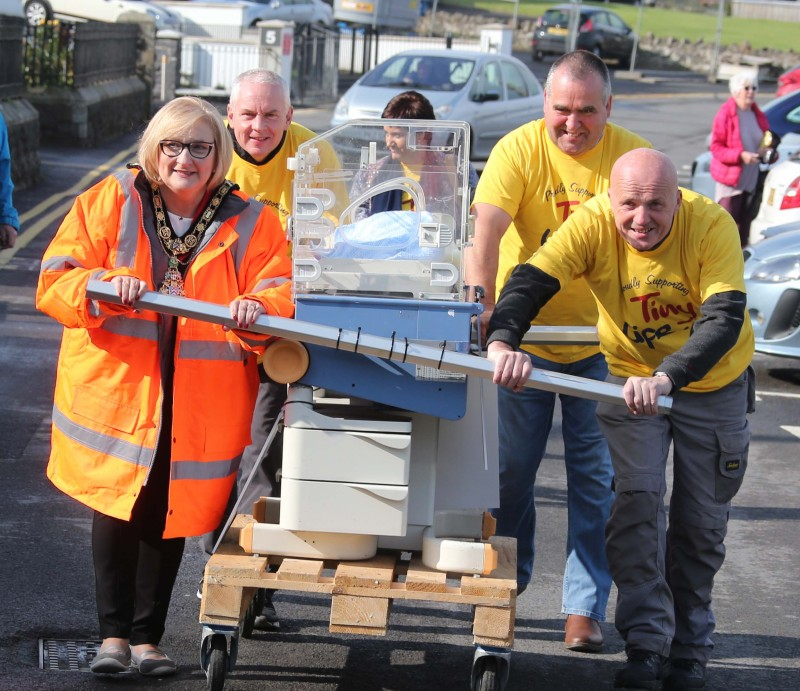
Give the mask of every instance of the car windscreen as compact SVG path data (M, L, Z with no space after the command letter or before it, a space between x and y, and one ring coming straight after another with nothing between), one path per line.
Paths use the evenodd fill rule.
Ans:
M362 86L416 89L432 91L456 91L461 89L467 82L475 67L475 60L448 57L411 55L413 56L397 56L384 62L366 75L360 82Z

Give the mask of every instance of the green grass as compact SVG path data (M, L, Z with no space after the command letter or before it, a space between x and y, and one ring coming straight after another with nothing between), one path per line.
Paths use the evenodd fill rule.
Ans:
M640 30L640 35L651 33L657 37L671 37L693 41L702 39L707 43L715 43L718 19L716 6L704 12L694 12L656 7L643 7ZM741 45L747 42L753 49L768 48L785 51L797 50L800 31L800 23L745 19L725 16L722 24L721 45ZM513 14L514 3L501 0L444 0L439 4L451 7L472 8L499 14ZM536 17L560 1L519 0L519 17ZM636 30L638 21L639 9L636 5L609 3L610 7ZM603 5L603 3L585 3L592 5Z

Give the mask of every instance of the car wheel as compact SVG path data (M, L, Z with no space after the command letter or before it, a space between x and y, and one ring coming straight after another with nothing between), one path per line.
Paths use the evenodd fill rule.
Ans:
M537 62L541 62L542 61L544 57L544 53L540 50L534 50L532 56L533 61Z
M26 19L29 25L36 26L43 24L53 18L53 14L52 9L46 0L27 0L24 6Z
M590 50L590 52L597 56L597 57L602 59L602 52L601 47L599 44L595 44Z

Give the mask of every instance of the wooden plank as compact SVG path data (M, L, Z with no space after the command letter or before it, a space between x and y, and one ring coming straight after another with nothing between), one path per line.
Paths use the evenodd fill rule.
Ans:
M516 539L507 537L493 536L488 540L497 552L498 556L498 565L489 576L493 578L503 579L507 579L516 581L517 561Z
M249 523L255 522L254 521L253 517L245 514L237 514L225 535L221 544L229 544L238 545L241 531Z
M282 581L304 582L315 583L320 581L324 567L323 561L301 559L285 558L277 572L277 580Z
M386 634L389 620L389 610L390 600L386 598L364 597L357 597L342 595L332 595L329 630L334 633L358 633L382 636Z
M334 578L334 590L336 593L336 587L345 587L354 586L377 589L390 588L393 581L397 559L397 554L380 554L369 560L357 562L339 562Z
M211 556L206 566L205 573L206 583L216 583L221 584L234 579L242 579L259 578L266 573L268 566L268 561L266 557L242 554L229 554L219 551Z
M242 611L243 589L238 587L220 585L211 583L206 580L200 611L200 623L213 623L231 622L231 625L237 625Z
M513 640L513 634L515 615L515 606L507 607L476 606L473 624L473 635L482 639L505 640Z
M445 573L428 567L423 564L419 556L414 556L407 570L405 582L406 589L410 591L420 592L443 593L447 591L447 574Z
M485 577L480 578L469 576L463 576L461 580L461 593L464 595L473 595L490 597L504 600L508 600L512 595L516 593L517 583L516 579L501 579Z

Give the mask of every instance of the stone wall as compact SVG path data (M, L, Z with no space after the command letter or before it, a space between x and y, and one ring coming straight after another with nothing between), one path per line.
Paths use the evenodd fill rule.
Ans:
M685 69L702 73L710 71L713 59L714 43L702 41L693 42L668 38L657 38L650 34L645 34L640 39L635 68L640 69ZM439 10L435 16L434 32L438 35L449 33L457 37L477 37L483 25L493 23L512 24L510 17L500 17L482 14L455 12ZM770 66L767 70L767 78L776 78L778 74L800 62L800 53L793 51L781 51L766 49L754 51L749 44L722 46L718 63L741 63L741 56L751 56L769 59ZM514 37L514 51L530 52L531 40L536 20L532 18L520 18ZM431 13L418 20L417 31L420 35L427 36L431 30Z
M52 87L39 91L29 90L27 96L39 113L43 140L64 145L92 147L111 138L139 129L150 117L151 92L143 81L136 76L123 79L111 80L80 88Z
M0 101L0 111L8 127L12 179L16 188L23 189L33 186L39 179L40 175L39 142L40 135L39 126L39 116L35 108L24 98L14 98Z

